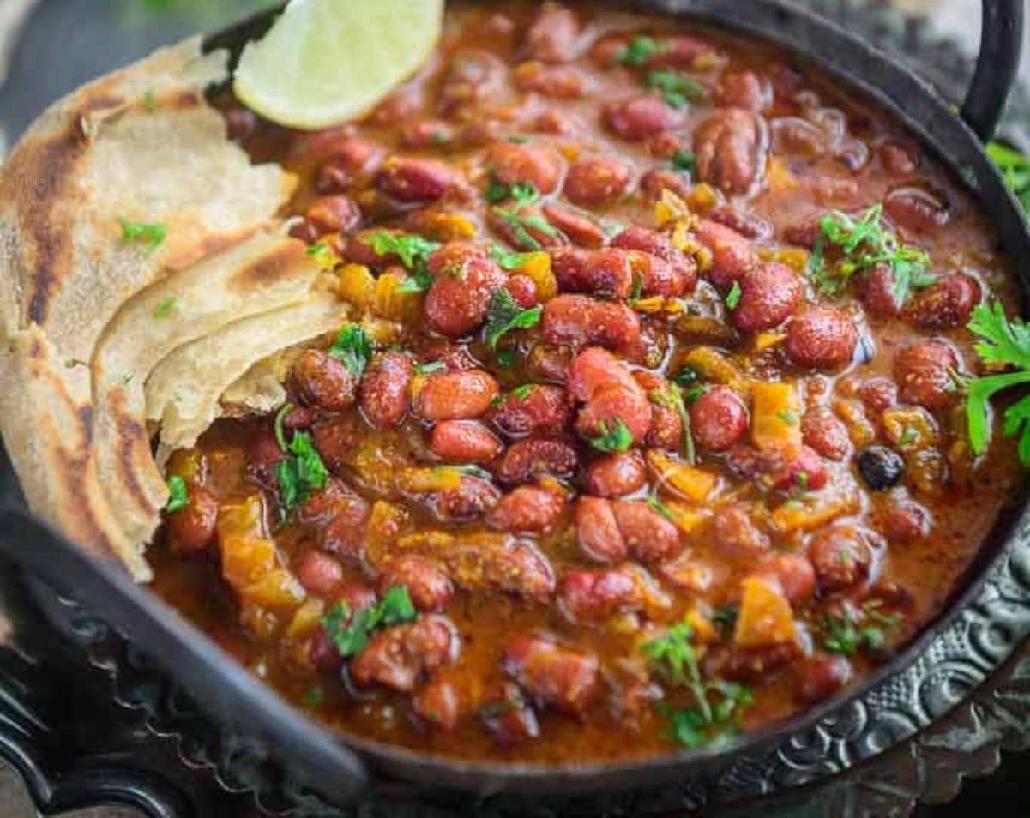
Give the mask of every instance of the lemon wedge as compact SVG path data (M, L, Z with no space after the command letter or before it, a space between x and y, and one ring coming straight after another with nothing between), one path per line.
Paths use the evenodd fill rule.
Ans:
M439 38L442 26L443 0L292 0L262 39L246 45L233 78L237 97L254 111L275 122L296 128L319 129L365 113L400 83L410 77L428 60Z

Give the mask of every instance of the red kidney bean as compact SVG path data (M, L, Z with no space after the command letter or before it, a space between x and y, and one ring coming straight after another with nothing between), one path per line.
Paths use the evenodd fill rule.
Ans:
M716 511L711 521L711 533L716 546L734 558L743 559L754 559L770 549L770 538L755 522L749 504L738 502L723 506Z
M551 109L541 112L534 121L533 130L539 133L558 136L572 136L583 128L577 118L565 112Z
M532 597L547 597L554 593L556 583L553 570L547 558L529 542L521 541L499 543L495 542L475 542L459 543L450 547L441 557L449 568L452 578L460 587L471 590L490 590Z
M500 699L489 701L479 712L479 719L484 730L497 745L503 749L510 749L529 740L538 738L540 734L539 724L534 710L525 700L521 692L513 685L507 684Z
M782 231L783 237L785 242L810 249L814 248L817 241L822 232L822 214L805 219L797 224L785 226Z
M592 559L602 562L613 562L625 559L628 555L629 549L616 521L612 504L609 500L598 497L582 496L576 506L575 518L578 540L581 550Z
M468 269L472 262L488 260L490 255L484 246L466 241L451 241L438 248L429 255L426 262L427 270L435 277L449 276L462 279L467 277Z
M859 294L866 310L871 316L879 318L887 318L897 316L901 311L902 305L897 293L895 277L892 269L887 264L879 264L859 278Z
M668 190L683 199L689 197L691 189L690 181L688 176L677 171L662 169L650 169L643 174L640 181L640 188L649 200L656 201L660 199L664 190Z
M321 350L309 349L300 354L294 363L291 372L291 385L297 395L306 405L330 412L341 412L353 406L356 400L357 379L343 363Z
M596 655L562 646L544 635L520 635L511 639L505 647L501 669L540 705L549 706L571 715L581 715L597 692L599 680L599 663Z
M594 344L617 350L628 348L639 342L641 333L640 319L636 312L626 305L600 301L587 295L558 295L545 304L541 323L543 336L548 343L578 347Z
M767 80L750 70L731 71L722 76L716 95L716 102L722 107L734 107L759 112L765 109L772 101L772 89Z
M462 476L458 488L416 495L413 499L422 504L438 519L443 522L464 522L479 519L497 504L501 495L500 490L489 480L471 476Z
M838 525L816 531L809 544L809 558L813 565L819 587L824 592L840 591L854 586L866 579L869 575L873 555L866 537L857 529L841 525Z
M304 430L310 428L319 419L320 415L319 411L310 407L298 406L293 406L284 417L282 423L284 429L290 431Z
M276 470L276 464L286 457L274 436L271 422L261 425L249 438L247 448L248 472L249 476L265 488L275 489L277 485Z
M685 117L683 112L666 104L660 97L647 95L609 104L603 109L603 119L608 128L619 137L628 141L641 141L661 132L678 128L684 124Z
M572 359L573 352L570 348L562 346L552 346L548 344L535 344L526 358L527 374L538 380L563 383L567 380L568 369Z
M374 268L383 268L401 264L400 256L394 253L377 254L373 248L373 238L380 233L385 233L395 237L408 235L402 231L390 229L383 230L375 229L369 229L360 231L354 235L349 237L344 247L344 259L350 262Z
M931 515L927 509L915 501L903 499L891 503L886 512L881 529L890 543L907 543L927 536L931 528Z
M567 243L566 238L544 217L542 208L536 205L526 205L521 207L511 206L492 207L487 212L487 222L491 229L506 242L516 248L527 251L536 251L542 248L557 247ZM519 226L512 224L510 213L518 217Z
M452 167L440 161L407 157L396 156L388 159L378 174L377 185L382 192L399 202L407 204L423 204L437 201L460 186L462 181Z
M451 61L444 76L440 92L440 112L446 116L452 116L472 109L495 96L503 86L507 67L497 56L487 51L470 50L458 52Z
M612 386L619 386L630 389L639 386L635 376L616 356L607 350L600 347L590 347L579 353L571 364L568 385L569 391L574 398L581 401L589 401L600 391Z
M489 314L492 295L504 286L506 278L500 267L490 260L472 258L459 268L460 273L439 275L426 294L423 308L426 320L432 329L451 338L460 338L476 331Z
M898 385L898 394L902 401L923 406L932 410L944 409L952 404L956 396L956 388L952 373L958 370L958 358L953 348L943 341L933 340L922 340L914 342L900 351L895 359L894 366L895 379Z
M711 452L723 452L737 443L744 435L748 426L748 412L742 401L729 387L719 385L711 388L697 398L690 406L691 431L696 443L701 449Z
M674 275L664 280L655 280L655 270L648 267L643 284L643 291L648 294L674 296L693 291L696 283L696 264L675 247L668 238L656 232L640 226L631 225L612 238L612 247L639 251L666 261Z
M552 204L544 204L541 210L548 222L574 244L589 249L598 249L605 243L606 237L604 232L600 226L589 218L562 207Z
M360 440L362 432L360 420L352 414L323 417L312 428L312 438L315 448L329 469L335 473L344 470L350 452L355 448Z
M460 371L437 373L427 376L424 386L418 396L418 410L421 417L428 421L473 419L483 415L490 407L492 401L499 391L497 381L488 372L481 370Z
M633 272L630 254L626 251L611 248L593 251L576 248L558 248L551 251L552 269L560 290L567 292L583 292L620 299L627 298L631 293L633 282Z
M316 529L319 537L319 547L330 553L346 556L355 556L364 536L364 526L369 513L369 503L341 480L333 476L325 487L313 493L297 510L297 520Z
M807 446L802 446L800 450L775 470L771 476L771 484L774 489L787 492L796 491L818 491L825 487L829 477L827 468L817 453Z
M830 370L837 369L851 362L858 342L858 331L849 316L841 310L825 307L811 307L794 316L787 328L785 347L788 356L795 365L808 368Z
M306 213L306 220L317 229L319 234L330 233L351 233L361 225L361 212L356 203L347 196L339 195L331 196L323 196L315 200Z
M801 422L801 427L804 443L823 457L835 461L842 461L851 450L851 442L845 425L829 408L818 406L806 411Z
M956 272L942 277L925 289L918 291L909 301L904 311L909 320L921 327L935 329L948 329L963 326L968 322L972 310L981 299L981 288L979 282L970 276Z
M522 92L533 93L556 99L580 99L593 87L589 77L574 67L545 65L538 61L530 61L521 64L514 70L513 77L515 87Z
M587 207L597 206L614 201L620 197L626 189L630 180L630 170L624 163L612 156L592 156L579 160L570 167L564 183L564 195L575 204Z
M564 388L550 385L534 384L524 394L508 393L489 411L488 420L504 434L514 436L535 432L559 432L565 429L571 418L571 404Z
M481 423L474 420L447 420L439 423L432 429L429 439L429 449L441 459L457 462L484 463L493 459L502 450L502 443Z
M716 50L711 44L697 38L686 35L677 35L658 38L659 48L650 56L647 65L653 67L694 68L699 57L711 54Z
M668 131L659 133L648 139L647 146L648 153L655 158L670 160L682 151L689 152L689 142L685 142L681 135L677 133Z
M886 377L873 377L863 382L858 389L858 394L867 412L877 414L887 409L897 405L898 395L897 387L893 381Z
M789 116L774 119L771 124L773 151L780 155L793 154L812 159L822 156L828 151L830 137L825 131L814 124L799 117Z
M365 417L374 428L381 429L393 428L402 422L407 413L409 402L409 391L413 375L413 366L409 356L399 352L386 352L375 355L366 370L360 386L360 404Z
M565 498L558 492L535 486L521 486L501 498L497 505L486 517L487 526L500 530L516 533L542 533L551 529L560 517L565 505Z
M797 668L794 682L793 693L795 700L801 704L810 705L825 700L839 691L850 681L852 674L850 662L846 657L838 655L817 654L803 661Z
M707 216L710 220L729 228L746 238L752 240L766 239L773 235L773 227L766 219L750 210L744 210L737 206L723 205L712 209Z
M578 463L578 457L575 447L565 440L545 437L529 437L512 444L505 452L496 470L497 479L510 484L531 482L545 476L568 478L574 474Z
M739 109L723 109L715 112L697 127L694 133L694 149L698 178L715 186L730 194L746 194L764 173L766 139L762 120L752 112Z
M634 558L644 563L654 563L673 558L684 548L679 529L644 500L619 500L612 502L612 508L620 532Z
M733 282L741 280L755 265L755 261L750 243L737 232L716 222L702 219L696 229L696 238L712 252L712 267L705 272L705 276L719 291L728 291L732 286Z
M896 225L917 235L932 234L947 225L950 217L949 204L942 194L937 194L918 188L906 187L891 191L885 198L883 204L884 212Z
M205 550L213 544L216 536L216 527L219 510L217 499L207 490L199 486L189 485L188 490L188 501L186 506L167 515L167 527L173 550L180 553L192 553Z
M449 679L433 678L412 696L412 710L423 722L435 729L447 732L454 730L463 712L466 708L456 687Z
M486 162L499 182L505 185L514 185L520 183L533 185L541 194L548 194L554 192L561 174L561 163L557 154L552 148L501 141L491 146L487 155Z
M642 458L637 452L624 452L606 455L593 460L587 465L584 476L584 485L589 494L607 498L620 497L635 493L646 484L646 472Z
M327 673L339 673L343 663L343 658L327 633L323 628L319 627L311 632L307 642L307 654L311 663L316 670Z
M435 560L421 555L409 554L390 558L381 566L378 587L381 594L396 586L402 586L406 588L416 608L423 612L439 612L448 605L454 595L454 586L442 564Z
M702 662L702 672L707 676L719 676L730 681L745 683L756 683L768 678L797 660L801 653L801 646L796 642L784 642L776 644L747 648L732 646L718 647L708 652Z
M730 314L731 324L741 332L754 332L771 329L779 325L791 315L801 297L801 284L796 274L786 265L776 262L767 262L758 265L740 280L740 297L736 307Z
M534 280L525 275L517 274L509 277L505 287L519 307L523 309L528 309L539 303L538 289Z
M891 175L897 177L906 177L915 173L919 165L919 158L917 153L896 142L886 142L879 150L880 161L885 170Z
M567 571L563 576L558 589L559 603L564 611L573 621L582 622L604 620L620 612L636 611L644 608L648 600L643 584L642 571L634 566L622 565L614 569L592 570L575 569Z
M572 11L555 3L545 3L537 13L526 32L524 46L526 53L535 59L550 63L562 63L570 61L575 57L575 51L580 32L579 22Z
M802 555L791 553L779 553L766 556L760 563L759 573L775 578L788 601L793 605L803 604L814 595L816 584L815 571L809 559Z
M455 637L452 625L442 617L428 616L411 623L393 626L375 634L367 646L355 656L350 665L350 676L358 686L366 687L376 684L404 693L410 692L431 673L451 661L455 650Z
M423 339L427 342L420 349L420 359L421 363L441 362L446 370L459 371L466 371L480 368L481 364L475 359L466 346L445 340Z
M651 421L651 407L646 395L638 385L633 388L614 386L600 390L579 411L576 421L576 431L585 438L596 438L607 430L611 430L618 421L622 421L632 437L634 443L639 444L644 440L649 430Z
M296 565L295 573L300 584L310 593L323 597L327 597L335 591L343 581L343 569L339 561L333 557L316 549L311 549L304 553Z

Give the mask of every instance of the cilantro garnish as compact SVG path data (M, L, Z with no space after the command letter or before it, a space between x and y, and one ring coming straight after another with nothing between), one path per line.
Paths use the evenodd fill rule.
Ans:
M372 355L373 347L372 340L361 326L354 324L345 324L340 329L334 342L328 351L329 355L342 361L350 373L356 377L361 375Z
M664 703L659 705L659 711L670 720L672 736L680 743L689 748L699 747L715 739L735 722L744 708L754 701L748 689L741 685L718 680L706 680L702 677L698 655L691 641L692 629L687 620L673 626L662 636L643 644L640 649L650 661L656 672L669 683L688 689L695 701L694 708L673 708Z
M484 196L489 203L493 204L497 204L505 200L509 195L509 187L492 176L484 191Z
M518 355L516 349L504 349L497 352L496 358L499 365L505 368L510 368L514 366L518 359Z
M868 209L857 221L848 215L838 211L825 215L820 222L820 232L809 259L808 270L818 290L824 295L832 295L841 291L856 273L868 271L880 264L886 264L894 274L893 292L898 301L905 302L913 288L924 288L935 282L938 278L926 269L931 259L923 249L902 244L895 234L882 226L882 205L878 204ZM826 263L824 252L828 245L838 248L843 258L831 266Z
M724 300L727 307L731 311L736 309L739 304L741 296L741 288L739 282L735 280L732 285Z
M166 238L167 228L164 223L137 223L124 218L119 219L122 231L122 241L126 244L138 243L145 245L147 253L151 253L161 245Z
M418 617L406 586L393 586L385 592L381 599L373 606L352 613L348 604L342 600L337 601L320 620L326 633L342 656L346 658L355 655L365 648L373 632L381 626L389 626L413 621Z
M154 317L159 318L166 317L171 313L178 301L178 298L174 297L169 297L162 300L153 311Z
M616 418L611 424L601 420L598 426L599 434L594 437L588 437L587 441L596 449L607 452L623 452L629 449L634 443L634 438L624 421L620 418Z
M274 423L274 432L277 443L287 456L276 463L276 474L279 487L282 512L286 513L295 506L307 500L313 490L321 489L327 484L329 475L326 467L307 432L295 432L291 440L287 442L283 423L285 418L293 408L292 404L286 403L277 413Z
M671 159L671 164L675 169L683 171L694 172L696 165L696 158L694 154L690 152L681 149L675 153Z
M173 475L167 479L167 484L170 494L169 498L165 507L165 511L169 513L173 513L182 509L188 504L188 493L185 481L181 476Z
M701 372L695 367L691 365L686 365L672 375L672 380L677 384L684 387L694 386L702 377Z
M986 151L988 156L1000 170L1006 183L1013 191L1024 210L1030 211L1030 159L1019 152L997 142L989 142L986 146Z
M644 35L638 35L620 49L616 56L616 61L621 64L639 66L647 64L652 57L662 51L663 47L651 37Z
M982 339L974 348L982 361L989 364L1003 364L1015 367L1016 371L980 377L967 381L966 416L971 448L976 455L985 451L990 435L990 423L987 402L993 395L1015 385L1030 382L1030 327L1020 318L1008 319L1001 304L996 301L990 305L979 304L975 307L967 328ZM1020 435L1018 448L1021 464L1030 467L1030 396L1025 396L1004 410L1003 433L1008 436Z
M498 207L493 208L494 214L511 227L516 238L519 242L532 250L542 250L542 244L529 232L530 228L542 234L554 238L560 234L540 213L533 212L526 214L521 211L539 200L539 193L532 184L520 183L509 188L509 193L514 202L514 207L506 209Z
M846 609L841 615L826 614L823 620L824 634L823 645L826 650L846 655L851 655L862 649L881 650L886 642L886 631L895 629L900 621L898 616L885 614L877 610L879 603L873 602L866 605L858 616Z
M649 399L656 404L668 408L674 409L681 421L684 439L683 444L685 459L691 465L696 464L696 450L693 438L690 417L682 394L676 386L671 386L667 389L654 390L649 393ZM707 392L707 387L702 387L697 387ZM687 402L691 402L697 397L693 397Z
M406 268L413 269L427 260L429 255L440 247L438 243L430 241L418 235L397 235L384 230L362 240L378 255L383 256L391 254L396 254Z
M667 69L657 69L649 72L645 80L646 87L660 90L666 103L671 107L682 108L690 102L701 102L706 96L704 88L691 78Z
M670 507L662 501L657 496L651 495L647 497L647 504L659 514L669 521L675 522L676 516Z
M511 252L496 243L491 247L491 257L502 269L509 270L517 269L530 257L530 253Z
M414 369L415 375L426 375L441 371L446 368L446 364L440 360L428 362L415 365Z
M542 307L538 305L528 309L522 309L507 290L502 288L493 293L484 330L487 343L492 348L496 348L497 344L501 337L510 331L517 329L526 329L534 327L540 320L542 313Z
M777 418L786 425L791 426L797 425L798 421L798 416L793 410L781 410L776 413Z
M706 384L694 384L684 395L684 402L689 405L693 403L709 391L710 387Z
M338 260L335 254L328 244L320 241L306 247L305 251L308 256L312 257L319 266L326 270L331 270L336 264Z
M527 383L519 386L512 390L511 389L510 395L520 401L524 401L534 388L535 384Z

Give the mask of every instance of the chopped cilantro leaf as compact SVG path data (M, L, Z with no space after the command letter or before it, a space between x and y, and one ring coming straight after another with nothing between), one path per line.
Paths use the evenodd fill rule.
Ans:
M518 358L517 350L513 349L504 349L497 352L496 358L499 365L506 368L510 368L515 365Z
M623 452L627 450L633 445L634 439L632 434L621 418L616 418L611 424L601 421L598 428L599 432L597 436L587 438L588 442L596 449L607 452Z
M172 311L178 302L178 298L174 297L169 297L162 300L153 311L154 317L158 318L167 317Z
M731 288L725 297L725 304L730 311L735 310L739 304L741 296L741 288L739 282L735 280L732 284Z
M414 369L415 375L426 375L441 371L446 368L446 364L440 360L439 360L429 362L415 365Z
M999 169L1006 183L1016 196L1024 210L1030 212L1030 159L1018 152L998 142L989 142L986 146L987 155Z
M418 617L406 586L397 585L390 588L375 605L352 613L348 604L342 600L337 601L322 618L321 623L327 635L343 657L347 658L361 651L368 643L373 632L381 626L389 626L413 621Z
M281 507L287 512L295 506L307 500L313 490L324 488L329 479L328 470L314 446L309 432L295 432L286 449L288 457L276 463L276 473L279 487Z
M409 276L395 286L394 291L398 293L420 293L428 291L434 280L432 275L425 267L420 267L419 269L413 270Z
M776 413L776 415L783 423L789 426L795 426L798 422L798 417L796 413L791 410L782 410Z
M538 305L528 309L522 309L507 290L502 288L496 291L492 296L484 331L487 343L492 348L496 348L497 344L501 337L510 331L517 329L526 329L534 327L540 320L542 313L542 307Z
M672 380L680 386L687 387L693 386L700 380L702 376L699 370L695 367L687 364L672 375Z
M1015 385L1030 382L1030 327L1019 318L1008 319L1000 302L996 301L989 305L980 304L975 307L967 328L982 340L975 345L975 349L982 362L993 365L1007 365L1015 367L1015 371L983 376L967 382L966 410L967 428L972 450L976 455L985 452L989 440L991 428L988 401L994 395ZM1018 453L1023 466L1030 466L1030 396L1026 396L1009 406L1004 413L1003 433L1007 436L1019 435Z
M878 204L870 208L857 220L839 211L825 215L821 221L819 234L809 259L808 270L818 290L825 295L832 295L841 291L855 274L871 270L882 263L890 268L894 278L894 296L903 303L908 298L912 289L927 287L938 279L926 269L930 261L929 255L922 249L902 244L895 234L882 226L882 205ZM840 251L842 258L831 266L824 258L827 245L835 247Z
M167 226L163 223L156 223L150 224L133 222L124 218L119 219L122 231L122 241L126 244L132 244L136 243L145 245L147 253L152 253L166 240Z
M519 386L512 390L511 389L510 395L518 400L523 401L525 400L533 389L536 384L528 383Z
M536 212L524 213L524 209L539 200L539 193L533 185L520 183L510 187L509 193L515 204L514 207L506 209L498 207L493 208L494 214L511 227L518 242L532 250L542 250L542 244L528 231L531 229L551 238L557 237L560 233L543 216Z
M170 493L169 498L165 507L165 511L169 513L173 513L182 509L188 504L188 493L185 481L181 476L173 475L167 479L167 486Z
M424 265L429 256L441 246L437 243L416 235L397 235L384 230L378 232L363 240L377 255L383 256L395 253L400 258L402 265L410 270L417 270Z
M626 65L641 66L647 64L651 58L662 50L662 46L651 37L644 35L638 35L621 48L616 56L616 62Z
M899 617L882 613L877 609L878 601L867 604L858 615L846 608L840 615L826 614L823 619L823 647L829 651L846 655L851 655L862 649L881 650L886 643L886 631L895 629L900 621Z
M676 516L670 507L657 497L652 495L647 497L647 502L650 507L667 520L675 522Z
M484 191L484 196L489 203L493 204L497 204L505 200L509 195L509 188L492 176Z
M336 255L327 243L323 242L318 242L306 247L306 254L314 259L317 264L324 270L331 270L338 262Z
M506 270L510 270L517 269L533 254L529 253L511 252L496 243L491 247L491 258L501 267Z
M356 324L350 323L341 327L334 342L328 351L329 355L343 362L350 373L356 377L362 374L372 354L373 347L371 339L362 327Z
M709 391L709 386L705 384L696 384L687 391L684 395L684 402L689 405L693 403Z
M684 107L689 102L698 102L703 100L706 94L702 86L692 79L676 72L666 69L658 69L649 72L645 80L646 86L660 91L667 104L676 108Z
M696 158L694 154L690 152L681 149L674 154L671 160L673 167L678 170L692 172L695 170L696 162Z

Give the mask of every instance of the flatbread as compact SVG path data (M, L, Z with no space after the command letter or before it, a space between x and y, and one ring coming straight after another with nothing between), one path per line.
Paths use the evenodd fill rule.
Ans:
M139 580L150 576L140 552L157 527L167 488L152 455L146 415L145 382L161 361L243 319L305 302L318 289L319 268L299 241L286 237L279 213L295 187L295 179L276 164L252 166L245 152L227 138L223 117L204 100L204 89L226 78L224 53L201 54L199 38L193 38L80 88L48 109L12 151L0 173L0 428L31 508L92 553L117 555ZM133 225L162 225L161 242L140 241L124 229ZM240 350L248 365L267 353L271 341L252 333L255 350ZM200 404L207 413L212 401L207 391Z

